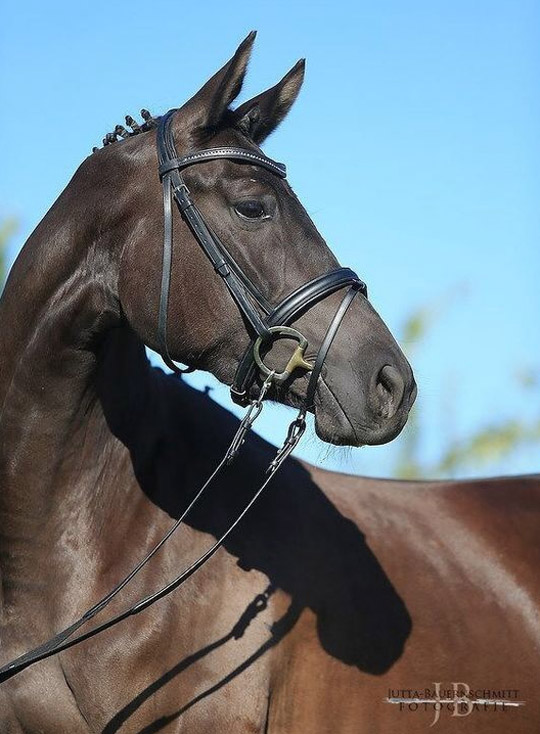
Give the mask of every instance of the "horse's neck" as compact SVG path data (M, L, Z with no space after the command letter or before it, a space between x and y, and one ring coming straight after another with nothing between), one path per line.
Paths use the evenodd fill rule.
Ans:
M15 564L17 557L31 564L33 555L29 551L63 498L61 494L66 491L66 482L59 479L66 470L66 457L77 441L82 449L86 427L99 413L96 409L95 379L97 362L96 351L103 336L118 320L118 307L114 292L115 266L114 261L104 262L105 248L98 250L92 235L81 222L88 222L89 217L69 193L69 188L32 235L13 267L0 304L0 543Z
M99 251L87 245L92 236L76 223L79 213L72 210L72 202L61 197L28 241L12 269L0 305L0 352L2 356L0 371L0 427L5 435L8 426L9 442L1 446L2 458L9 461L10 471L22 470L24 462L31 460L22 449L22 444L31 441L35 451L42 445L50 450L54 441L62 441L62 434L72 423L81 408L86 409L91 396L86 392L95 369L94 347L101 333L118 318L118 307L113 293L114 263L99 264L103 247ZM62 213L71 208L69 221L62 221Z

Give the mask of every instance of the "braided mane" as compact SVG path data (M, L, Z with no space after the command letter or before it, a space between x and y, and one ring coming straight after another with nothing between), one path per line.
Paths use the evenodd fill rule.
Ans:
M158 123L159 117L153 117L147 109L141 109L141 116L143 119L143 123L139 125L129 114L125 118L126 125L132 129L128 131L123 125L116 125L113 132L107 133L103 139L102 144L105 146L127 138L132 137L156 127ZM98 151L99 147L93 147L92 152Z

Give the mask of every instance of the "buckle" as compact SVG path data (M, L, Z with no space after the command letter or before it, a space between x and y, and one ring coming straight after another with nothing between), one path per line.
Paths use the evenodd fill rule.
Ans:
M249 404L248 391L246 390L241 390L237 389L234 385L231 385L229 389L230 390L231 398L235 404L239 405L243 407Z

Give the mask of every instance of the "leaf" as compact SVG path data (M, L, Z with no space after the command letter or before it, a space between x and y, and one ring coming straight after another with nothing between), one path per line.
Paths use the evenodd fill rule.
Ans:
M7 251L7 245L9 240L13 235L17 229L18 225L17 221L13 218L9 218L0 223L0 291L4 284L7 273L7 259L6 255Z
M404 323L401 330L401 341L407 345L410 349L416 347L427 335L432 327L433 323L439 320L444 313L460 295L462 297L466 290L465 285L457 285L450 289L434 302L420 307L409 316Z
M466 440L454 444L441 458L433 470L438 474L453 474L456 469L466 466L473 467L478 467L501 461L516 450L524 446L537 443L540 439L540 421L528 425L515 420L511 420L504 423L483 429Z

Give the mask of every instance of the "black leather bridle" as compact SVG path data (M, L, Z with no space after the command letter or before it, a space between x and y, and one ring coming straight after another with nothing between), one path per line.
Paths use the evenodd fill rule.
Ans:
M272 304L246 275L216 234L208 227L193 200L180 172L198 163L220 159L225 159L264 168L280 178L286 178L286 167L259 152L230 146L206 149L180 157L177 153L171 127L176 110L172 109L160 119L157 134L159 170L163 189L164 221L163 259L158 322L158 336L161 354L167 366L176 372L192 371L179 368L171 359L167 344L167 318L173 250L172 221L172 197L193 235L225 284L231 296L244 316L250 332L251 341L240 361L231 388L232 399L243 406L249 404L250 390L258 377L267 378L271 371L264 363L260 350L276 339L289 338L298 343L284 371L273 375L273 384L286 383L295 369L302 369L312 373L306 394L306 409L312 409L316 385L328 350L347 308L358 292L367 297L367 287L350 268L339 268L314 278L295 290L276 305ZM345 307L339 308L320 347L314 364L308 363L304 357L308 339L289 325L310 308L331 294L349 285L349 290L344 298Z
M310 280L273 306L244 273L218 238L208 227L192 199L179 171L200 162L221 159L260 166L282 178L286 176L285 166L270 159L258 152L232 147L206 149L178 158L171 130L172 118L175 110L170 110L160 121L157 133L159 172L163 188L164 212L164 233L162 275L158 317L158 339L163 360L175 373L183 373L192 370L179 368L170 357L167 345L167 320L173 249L172 202L173 197L197 241L222 279L249 326L251 342L240 361L231 389L233 400L249 407L224 457L176 521L163 537L124 579L72 624L43 643L0 668L0 684L31 665L71 647L115 625L128 617L138 614L179 587L205 564L223 544L257 499L298 443L304 432L306 412L313 408L316 387L327 353L349 307L359 292L367 298L367 288L354 272L347 268L339 268ZM291 422L286 438L268 467L266 478L234 521L204 553L164 587L141 599L130 607L86 632L74 637L75 632L101 612L143 568L179 527L210 484L238 455L247 434L263 408L263 401L273 384L284 384L298 368L311 372L304 402L296 418ZM289 325L312 306L331 294L349 286L325 334L313 364L308 363L304 357L308 339ZM297 345L283 372L278 373L265 366L260 348L279 338L293 339ZM262 382L257 398L250 401L251 389L260 375Z

